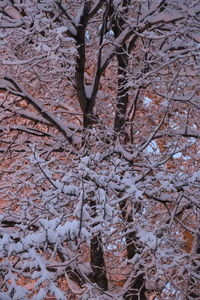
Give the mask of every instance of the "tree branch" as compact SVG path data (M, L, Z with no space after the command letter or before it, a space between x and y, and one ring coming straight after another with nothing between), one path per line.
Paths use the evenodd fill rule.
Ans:
M5 76L4 79L5 83L8 82L8 85L0 85L0 89L7 90L12 94L20 96L33 106L39 113L57 129L69 142L73 142L72 141L71 139L74 133L61 121L56 118L51 112L45 111L45 107L34 98L26 92L20 84L16 82L13 78L9 76Z

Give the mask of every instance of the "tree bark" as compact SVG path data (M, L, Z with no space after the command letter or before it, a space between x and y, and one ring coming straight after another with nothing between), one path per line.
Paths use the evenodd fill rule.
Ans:
M125 294L124 297L125 300L145 300L147 299L145 293L144 278L144 274L143 273L139 275Z
M105 264L103 246L102 240L102 236L101 232L99 232L95 235L94 235L90 242L90 259L91 267L93 272L92 276L91 276L93 280L98 286L104 290L108 290L108 284L106 271ZM90 205L92 212L92 217L94 218L97 216L96 211L96 201L92 200L90 200Z
M200 267L198 263L193 262L193 266L194 270L193 272L197 274L196 278L195 279L195 275L190 277L189 284L189 295L190 299L200 299L200 288L199 290L200 282L199 278L200 271ZM200 212L199 208L197 212L198 224L199 224L197 230L196 236L194 237L193 246L193 254L197 256L200 256Z
M95 279L95 283L101 288L104 290L107 290L108 288L108 284L105 266L104 255L102 243L102 237L100 232L92 238L90 242L90 256L91 266L93 273L93 278Z
M128 54L126 50L126 45L124 44L119 50L119 54L117 54L118 68L118 84L117 99L116 112L114 125L114 129L116 133L124 132L126 121L126 116L129 97L128 96L128 84L127 71L126 71L128 63Z
M127 70L129 54L135 43L136 37L131 40L131 44L127 48L126 42L123 42L118 49L116 54L117 58L118 66L118 83L117 100L115 120L114 125L114 129L116 133L125 133L126 117L129 98L128 91L129 93ZM145 290L145 285L144 274L140 274L135 280L125 294L123 299L130 300L146 300ZM116 39L119 36L123 30L126 24L125 19L119 16L118 18L113 18L115 12L113 2L109 12L110 18L114 20L112 23L112 28ZM126 233L126 238L127 258L132 259L137 252L136 244L137 240L136 233L134 230ZM120 202L120 207L123 220L129 225L133 224L133 218L131 213L127 214L127 200ZM123 0L122 5L125 15L128 13L130 1L128 0Z
M86 51L85 46L85 33L87 24L90 17L91 1L85 1L84 5L83 12L80 18L79 26L76 27L77 33L76 37L75 37L78 55L76 60L75 81L75 87L80 106L83 113L83 128L91 128L96 121L96 119L93 114L93 109L95 104L95 100L99 85L101 73L100 70L100 60L98 63L94 83L94 85L90 87L91 89L91 96L86 89L84 74L85 74ZM105 268L104 254L103 250L101 233L100 232L92 238L90 242L90 262L93 274L91 274L92 279L98 286L104 290L107 290L108 287L107 276ZM90 205L92 212L92 217L96 217L96 203L92 200L90 200ZM101 50L99 54L99 60L101 57ZM99 3L99 4L103 1L100 1Z
M127 71L128 61L128 54L127 49L126 42L123 42L119 47L116 54L117 58L118 66L118 86L117 97L116 112L114 125L114 129L116 133L120 133L124 132L126 120L126 116L128 101L128 90L129 92L128 85ZM115 38L118 38L124 29L125 23L125 19L120 16L122 15L119 15L116 19L115 16L115 11L114 7L113 2L111 3L109 14L111 19L112 29L114 33ZM129 6L128 8L130 1L128 0L123 0L122 5L124 15L128 14Z
M147 299L145 294L146 290L145 285L144 273L141 273L132 283L131 285L124 295L124 299L127 300L145 300ZM137 244L137 239L135 230L133 230L125 234L126 241L127 257L129 260L133 258L137 252L137 247L136 242ZM121 214L123 219L127 224L130 229L132 223L133 225L133 218L131 212L127 214L127 201L125 200L120 203Z

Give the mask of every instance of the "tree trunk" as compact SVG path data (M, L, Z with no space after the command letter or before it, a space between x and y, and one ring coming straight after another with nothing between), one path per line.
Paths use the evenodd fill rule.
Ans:
M98 123L98 118L95 114L94 116L93 110L93 106L92 105L91 110L87 110L84 112L83 119L83 127L86 128L92 128L94 124Z
M192 276L190 277L189 288L189 295L190 299L200 299L200 288L199 290L200 282L199 278L200 270L200 265L196 262L194 260L193 264L193 268L194 268L193 272L197 274L197 276L194 275L192 278ZM200 256L200 211L199 208L197 212L198 224L199 224L197 230L196 236L194 238L193 247L193 251L192 251L195 256Z
M80 106L83 113L83 128L91 128L96 121L96 119L93 115L93 108L95 104L95 100L99 85L101 73L100 70L100 64L98 64L96 73L94 86L91 95L87 94L84 75L85 73L86 52L85 45L85 33L88 20L88 15L91 8L91 1L84 1L84 7L83 12L80 18L79 26L76 27L77 33L76 38L76 43L78 55L76 60L75 81L75 87ZM92 279L98 286L104 290L107 290L108 286L105 265L101 233L99 233L93 237L90 242L90 262L93 273L91 275ZM92 212L92 217L96 217L96 203L92 200L90 200L90 205Z
M124 295L124 299L127 300L145 300L147 299L145 293L146 292L144 275L142 272L132 283L131 285ZM126 240L127 256L128 259L132 259L135 255L137 252L137 246L136 248L137 239L135 230L134 230L130 232L127 232L125 236ZM130 229L131 226L129 225L133 224L133 218L131 212L127 214L127 201L125 200L120 203L120 208L122 212L121 214L123 219L127 224Z
M128 63L128 55L126 51L126 46L124 43L123 47L120 48L119 52L121 53L117 54L118 68L118 83L117 100L116 111L114 127L115 132L120 133L124 132L126 120L126 116L128 103L128 84L127 71L126 71Z
M101 232L99 232L91 239L90 244L90 262L93 273L91 277L92 277L92 279L98 286L104 290L108 290L108 284L106 271L105 264L103 248L102 241L102 237ZM90 205L92 212L92 217L95 218L97 214L96 213L96 201L92 200L90 200Z
M125 134L126 117L129 97L128 92L129 92L127 70L128 64L129 54L135 43L136 37L134 37L131 42L131 46L129 45L128 49L125 41L118 49L117 55L118 69L118 83L117 100L115 120L114 125L114 129L116 133L121 133ZM140 274L135 280L125 294L123 299L129 300L133 299L134 300L146 300L145 291L146 291L145 286L144 274ZM112 20L112 27L114 35L116 39L121 33L123 29L126 22L122 17L115 18L115 10L112 2L109 13L110 17ZM136 233L134 230L126 233L126 238L127 258L132 259L137 252L136 244L137 240ZM133 225L133 218L130 212L127 217L127 201L123 201L120 203L120 207L123 220L127 223L129 228L132 223ZM124 11L124 15L128 13L130 1L128 0L123 0L122 5Z
M125 292L124 299L129 300L145 300L147 299L145 293L144 278L144 274L140 274L133 283L126 293Z
M108 285L106 273L104 257L101 234L100 232L92 238L90 242L90 255L91 267L93 271L93 278L95 279L95 283L101 288L104 290L106 290L108 289Z
M126 116L128 101L128 91L129 91L127 83L128 83L127 73L128 59L128 54L126 44L124 41L117 50L117 55L116 53L118 65L118 86L117 97L116 112L114 125L114 129L116 133L120 133L124 132L126 120ZM115 38L119 37L124 28L124 26L126 22L120 15L116 18L115 13L115 9L112 0L112 5L110 5L109 12L110 20L111 18L112 29L114 33ZM130 1L128 0L123 0L122 3L123 10L125 15L128 13Z

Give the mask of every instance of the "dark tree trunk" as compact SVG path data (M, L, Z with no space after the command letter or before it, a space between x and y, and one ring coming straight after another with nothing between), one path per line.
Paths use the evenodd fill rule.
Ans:
M200 284L200 280L194 276L190 278L189 287L190 292L189 295L190 299L200 299L200 290L199 288ZM200 227L199 225L199 229L195 239L196 239L193 252L198 256L200 255ZM199 277L200 272L200 268L199 264L194 262L193 265L194 270L193 272L197 274L197 277Z
M129 300L145 300L147 299L145 293L144 278L144 274L140 274L133 283L126 293L125 292L124 299Z
M98 116L94 115L93 112L93 106L90 112L90 110L86 110L86 111L83 116L83 127L86 128L92 128L94 124L98 123Z
M126 51L126 46L125 43L121 49L120 47L119 54L117 54L118 68L118 83L117 100L116 111L114 127L115 132L120 133L120 132L124 132L126 121L126 117L128 102L128 84L127 71L126 71L128 63L128 55Z
M136 251L136 247L135 243L136 239L136 233L133 229L133 231L129 232L126 233L126 241L127 253L127 257L128 259L132 259L137 252ZM133 219L131 214L130 212L127 217L127 202L126 200L123 200L120 204L121 213L123 221L128 224L128 225L133 224Z
M90 253L91 267L93 271L93 278L95 279L95 283L101 288L104 290L106 290L108 289L108 285L106 271L105 266L104 255L103 250L101 233L99 233L93 237L90 242Z
M85 69L86 57L85 36L86 28L88 20L88 16L90 9L90 3L85 2L82 16L80 18L80 23L78 27L77 25L76 31L77 29L77 34L75 38L76 42L77 52L78 54L76 60L75 81L75 86L76 92L81 109L83 113L83 127L86 128L92 127L93 121L93 111L94 103L95 103L89 96L86 91L85 78Z
M120 133L124 132L126 120L127 107L128 103L128 90L129 92L128 85L127 71L128 61L128 54L127 49L126 42L123 42L117 50L116 57L117 55L118 69L118 86L117 97L116 112L114 125L114 129L116 133ZM115 10L112 2L112 4L110 8L109 14L112 21L112 27L114 34L115 38L119 37L123 30L125 25L126 20L120 16L122 15L119 15L116 19L115 14ZM122 1L122 5L124 12L125 17L128 12L129 8L128 6L130 2L129 0L124 0Z
M130 286L126 293L124 295L124 299L127 300L145 300L147 299L145 293L146 292L144 274L142 273L138 276L137 276ZM127 257L128 259L132 259L137 252L138 252L136 242L137 244L137 239L135 230L126 233L125 237L126 239ZM133 218L131 213L127 213L127 201L125 200L120 203L121 214L123 219L125 223L127 223L129 229L133 224Z
M90 242L90 262L93 273L91 276L93 281L101 288L104 290L108 290L108 284L106 271L105 264L103 246L102 239L102 235L100 231L98 234L94 235ZM92 212L92 217L94 218L97 216L96 211L96 201L92 200L90 200L90 205Z
M117 49L118 75L118 85L117 98L116 113L115 118L114 129L116 133L121 133L125 134L126 117L129 98L128 92L129 92L127 71L129 55L130 51L134 47L137 37L133 37L129 45L126 45L126 41ZM128 290L124 295L124 299L129 300L133 299L134 300L146 300L145 291L146 291L145 286L144 274L140 274L133 282ZM119 15L117 19L115 16L115 10L112 2L109 13L110 17L113 21L112 22L112 28L116 39L119 36L123 30L126 23L125 19L120 16ZM136 232L133 230L126 233L126 238L127 258L132 259L137 252L136 242L137 242ZM127 201L122 201L120 204L121 213L124 221L130 229L133 225L133 218L130 212L127 217ZM128 14L130 0L122 0L122 6L124 11L124 15Z
M78 55L76 60L75 81L75 87L80 106L83 113L83 128L91 128L96 121L96 119L93 114L93 108L95 104L95 100L99 85L101 73L100 66L100 60L99 61L97 67L93 88L91 95L87 94L84 75L85 73L86 52L85 45L85 33L90 11L91 5L91 1L84 1L84 7L83 12L80 18L79 26L76 26L77 33L76 37L75 37ZM105 267L104 255L103 250L101 233L99 233L93 237L90 242L90 262L93 274L91 274L91 278L98 286L104 290L107 290L108 287L107 278ZM90 205L92 212L92 217L96 217L96 203L91 199ZM101 51L98 58L102 57L101 56Z

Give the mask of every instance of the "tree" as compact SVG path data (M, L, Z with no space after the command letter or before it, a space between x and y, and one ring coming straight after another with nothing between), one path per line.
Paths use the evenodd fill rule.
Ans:
M147 293L157 293L157 297L198 297L199 275L199 228L198 185L199 91L197 87L199 71L199 42L198 31L200 7L196 2L187 0L184 4L177 1L111 1L34 1L23 0L2 2L0 24L2 41L1 118L2 187L1 191L2 199L7 199L9 206L1 214L2 233L1 238L2 275L1 297L25 299L29 294L37 299L45 299L49 292L59 299L66 299L70 293L82 299L108 299L112 297L128 299L147 299ZM124 284L122 288L112 292L112 287L117 287L116 277L111 273L118 254L117 264ZM36 294L26 288L27 280L32 280Z

